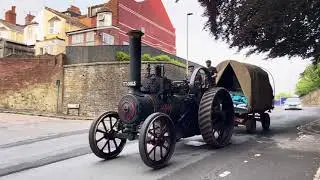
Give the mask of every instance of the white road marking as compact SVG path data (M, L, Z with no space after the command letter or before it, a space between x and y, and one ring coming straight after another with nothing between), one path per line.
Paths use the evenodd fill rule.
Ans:
M247 163L249 162L246 160L242 162Z
M232 173L228 171L224 171L223 173L219 174L219 177L225 177L229 175L230 174Z
M256 157L260 157L262 155L260 154L255 154L254 156Z

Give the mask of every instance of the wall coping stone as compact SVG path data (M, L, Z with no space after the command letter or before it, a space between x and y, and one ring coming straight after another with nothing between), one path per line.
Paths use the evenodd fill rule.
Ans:
M68 65L64 65L65 68L72 67L87 66L104 65L114 65L127 64L131 63L128 61L114 61L110 62L98 62L86 63L74 64ZM142 61L142 64L148 64L146 63L155 64L169 64L179 67L184 68L184 67L168 62L158 61Z

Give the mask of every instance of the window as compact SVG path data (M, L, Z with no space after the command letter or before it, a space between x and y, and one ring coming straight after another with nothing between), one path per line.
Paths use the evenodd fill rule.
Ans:
M40 48L40 55L43 55L44 53L44 48Z
M71 42L72 40L71 44L74 45L83 45L84 37L83 39L83 34L76 34L72 35L72 37Z
M112 15L109 11L108 13L99 13L97 17L97 23L98 27L100 27L111 26L112 24Z
M102 45L114 45L114 37L111 35L104 33L102 35Z
M59 29L58 24L59 26L59 21L55 20L53 21L49 21L49 34L58 34L59 33Z
M94 46L95 43L94 38L94 32L89 32L87 33L86 34L86 46Z

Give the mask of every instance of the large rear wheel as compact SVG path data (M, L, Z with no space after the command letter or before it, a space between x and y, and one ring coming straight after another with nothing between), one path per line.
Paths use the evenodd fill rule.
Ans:
M126 139L116 137L118 133L119 134L121 130L120 131L119 126L120 120L118 114L115 112L107 112L103 114L97 119L92 122L89 132L89 141L90 147L93 153L100 158L108 160L109 159L115 158L123 149L126 143Z
M166 166L172 155L174 151L176 141L174 124L173 123L169 116L163 113L154 113L147 117L147 118L144 122L141 128L139 138L139 150L141 158L146 165L154 169L158 169Z
M229 93L226 89L222 88L212 88L205 92L202 98L199 106L199 110L198 117L200 130L204 140L206 143L211 145L214 147L219 148L228 145L232 136L234 127L234 110L233 103L231 97Z

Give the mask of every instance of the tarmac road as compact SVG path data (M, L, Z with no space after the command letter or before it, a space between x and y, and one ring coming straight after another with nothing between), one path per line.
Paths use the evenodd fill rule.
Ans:
M311 180L315 179L316 173L320 165L320 136L314 133L310 134L301 133L297 128L301 125L305 125L316 120L320 120L320 108L307 108L301 111L290 111L276 110L271 113L271 130L268 132L262 132L259 122L258 124L257 134L251 135L245 134L244 127L237 127L232 140L232 144L226 148L218 149L211 149L203 143L201 136L197 136L183 140L177 144L175 152L168 167L155 171L145 166L141 160L138 151L138 145L136 141L130 142L126 145L125 149L118 158L110 161L102 161L88 151L87 133L74 134L56 139L43 140L40 142L34 142L16 147L7 147L0 150L0 159L6 158L6 161L0 162L0 170L3 162L10 164L14 159L17 163L21 158L13 158L18 154L27 156L32 153L35 158L38 152L44 152L36 161L42 161L49 153L57 155L51 159L53 163L49 161L39 167L13 173L0 177L1 180L23 180L27 179L40 180L72 179L85 180L92 179L103 180L108 179L113 180L128 179L133 180L174 179L193 180L197 179L206 180L216 179L247 180L255 179L262 180L275 180L279 179L302 180L306 179ZM55 146L62 147L66 153L70 155L74 154L76 157L69 159L70 157L60 161L58 156L60 149L54 149ZM10 152L10 148L19 148L14 152ZM78 148L82 148L83 153L78 154ZM24 153L26 146L30 146L27 153ZM42 145L36 143L44 143L47 145L41 149ZM55 154L47 149L53 147ZM69 141L71 145L67 145ZM26 162L30 162L30 158Z

